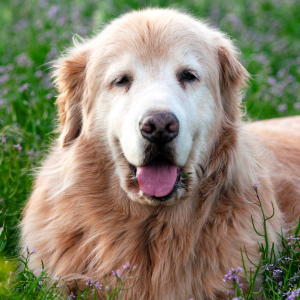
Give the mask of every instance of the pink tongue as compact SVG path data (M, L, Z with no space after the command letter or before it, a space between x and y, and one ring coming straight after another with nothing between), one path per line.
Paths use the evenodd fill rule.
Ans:
M175 184L177 177L177 168L176 166L164 161L157 161L145 166L141 167L137 167L136 176L141 189L144 193L150 196L163 197L169 194L172 190Z

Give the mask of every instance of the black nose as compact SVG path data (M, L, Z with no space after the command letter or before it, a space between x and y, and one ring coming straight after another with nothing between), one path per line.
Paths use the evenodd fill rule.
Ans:
M179 121L173 113L167 112L153 112L145 116L141 121L139 125L141 133L144 137L152 143L158 143L162 144L171 142L179 133Z

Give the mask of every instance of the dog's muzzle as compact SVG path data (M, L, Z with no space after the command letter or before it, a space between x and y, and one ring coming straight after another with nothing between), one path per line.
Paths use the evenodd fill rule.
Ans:
M171 148L168 144L177 137L179 130L179 121L173 113L167 112L152 112L145 115L139 124L140 131L143 138L150 142L148 149L150 153L144 153L146 158L149 154L152 156L150 160L146 161L144 165L136 167L136 178L143 193L149 196L158 198L165 197L170 194L172 190L173 190L178 179L179 169L173 162L172 152L163 153L162 149Z

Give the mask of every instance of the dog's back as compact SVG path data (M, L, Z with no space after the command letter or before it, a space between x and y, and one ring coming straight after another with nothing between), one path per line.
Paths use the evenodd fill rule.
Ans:
M276 194L276 198L281 210L284 214L286 222L290 223L293 222L293 216L300 216L300 116L296 116L260 121L251 123L246 125L256 136L257 142L262 143L265 148L265 153L264 153L266 160L270 162L268 166L271 172L270 172Z

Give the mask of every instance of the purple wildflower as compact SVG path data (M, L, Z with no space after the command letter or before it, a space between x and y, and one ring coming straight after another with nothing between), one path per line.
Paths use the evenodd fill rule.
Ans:
M277 278L281 276L282 270L278 269L274 269L273 272L273 276Z
M292 259L290 257L286 257L285 260L291 261Z
M300 288L299 288L291 292L291 294L285 299L289 300L293 300L297 299L298 295L299 297L300 292Z
M90 277L89 279L88 277L88 281L86 283L87 286L93 286L93 282Z
M16 61L19 66L22 67L31 67L33 63L31 59L30 59L26 53L22 53L16 57Z
M254 183L253 185L254 191L255 189L256 196L259 196L258 191L258 187L259 183Z
M276 83L276 79L273 77L269 77L268 79L268 83L271 85L275 85Z
M280 104L282 105L278 105L277 109L279 112L283 112L287 110L287 105L285 104Z
M79 35L83 36L87 34L88 33L88 29L84 26L77 26L76 31L76 33L77 31Z
M39 283L40 287L43 283L43 281L39 281L38 285Z
M268 275L265 280L266 281L270 280L271 281L272 281L270 277Z
M285 69L280 69L277 74L279 78L280 77L281 78L285 75L286 71Z
M19 145L21 144L16 144L18 145L14 145L14 148L17 148L20 153L22 149L23 148Z
M43 85L44 85L46 89L50 89L52 86L51 78L48 74L44 77L43 81Z
M296 243L297 240L299 240L299 238L295 238L292 236L288 237L287 240L289 240L288 246L291 246Z
M50 7L50 8L48 12L48 16L51 18L55 17L57 13L58 13L60 9L59 6L54 6Z
M39 6L39 7L43 8L47 6L48 5L48 1L46 0L41 0L38 2Z
M225 282L228 280L232 280L238 283L239 283L240 278L236 276L239 272L243 270L241 267L236 268L238 269L233 269L233 268L226 274L225 275L223 279L224 283Z
M27 153L28 156L30 156L34 155L34 148L31 148Z
M41 70L37 70L34 75L35 75L36 78L38 78L42 77L43 73Z
M290 84L291 83L295 81L295 77L291 75L290 74L287 78L287 80Z
M128 261L127 263L123 265L124 270L125 269L128 269L130 267L130 263Z
M293 104L294 109L300 109L300 102L297 102Z
M51 49L47 54L46 56L48 60L49 60L55 57L58 52L56 48L52 47L54 48L51 48Z
M278 258L278 262L282 262L283 258L284 260L284 255L283 257Z
M57 21L57 24L61 26L65 24L65 18L61 17L63 18L59 18Z
M95 287L100 289L101 291L102 287L102 283L101 285L98 281L95 283Z
M21 91L19 92L23 92L28 89L29 85L30 84L26 83L22 85L19 90Z
M226 16L228 20L229 21L234 25L236 26L240 24L241 23L240 19L236 17L233 13L228 13L230 14L226 14L228 15Z
M13 27L17 30L21 30L27 28L29 25L29 21L27 19L23 19L21 20Z
M72 291L71 293L68 297L67 299L69 300L76 297L75 296Z
M291 279L291 280L296 281L296 279L300 278L299 277L295 272L294 275Z
M50 93L49 92L46 96L46 100L47 98L48 100L52 98L52 94Z
M4 83L8 81L9 79L9 75L7 74L3 74L5 75L0 76L0 83Z
M7 144L6 143L6 139L4 135L2 135L1 140L3 145Z
M121 278L121 274L119 270L120 269L116 270L117 271L112 270L112 274L116 276L116 277L120 279Z

